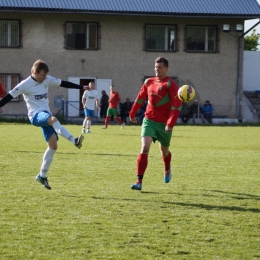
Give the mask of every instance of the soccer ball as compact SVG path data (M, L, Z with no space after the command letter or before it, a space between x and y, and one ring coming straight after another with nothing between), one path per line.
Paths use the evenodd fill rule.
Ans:
M183 102L189 102L193 100L195 96L195 90L192 86L188 85L184 85L180 87L178 91L178 95L179 99Z

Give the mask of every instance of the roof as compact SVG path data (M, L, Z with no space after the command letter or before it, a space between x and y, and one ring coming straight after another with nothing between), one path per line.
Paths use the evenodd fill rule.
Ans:
M253 18L260 18L260 7L257 0L196 0L159 0L161 1L153 0L71 0L39 0L35 1L31 0L0 0L0 12L6 11L8 12L12 11L27 12L57 12L89 13L118 14L141 15L153 15L176 16L206 16L210 17L214 16L235 17L240 17L252 19Z

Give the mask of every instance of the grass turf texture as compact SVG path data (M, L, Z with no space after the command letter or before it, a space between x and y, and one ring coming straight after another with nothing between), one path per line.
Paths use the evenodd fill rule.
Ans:
M173 177L169 184L163 183L163 164L158 148L158 143L151 145L149 164L144 179L142 192L131 190L130 186L135 180L136 159L140 149L140 126L126 126L122 131L119 125L110 126L105 130L94 124L91 129L92 134L86 134L82 149L78 149L60 136L59 147L49 172L49 180L52 190L47 190L35 181L46 145L39 129L27 124L0 123L1 148L0 161L1 180L0 197L1 208L0 221L0 259L150 259L260 259L260 198L259 189L260 185L259 174L259 127L223 126L178 126L174 128L171 144ZM65 125L75 136L80 134L82 126Z

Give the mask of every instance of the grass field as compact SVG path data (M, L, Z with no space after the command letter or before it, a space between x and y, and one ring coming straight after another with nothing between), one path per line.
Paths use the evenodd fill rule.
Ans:
M59 147L49 172L49 180L52 190L46 190L34 179L38 172L46 145L39 129L28 124L0 123L1 148L0 161L1 182L0 195L0 259L144 259L260 259L260 131L260 127L226 126L175 126L171 143L173 178L169 184L163 182L163 164L158 148L158 143L152 145L149 157L149 164L143 182L143 192L131 190L130 186L135 180L136 159L140 149L140 126L127 126L122 131L118 125L109 126L105 131L98 125L92 126L92 134L85 135L83 147L79 150L60 136ZM81 127L76 125L65 126L76 136L80 133Z

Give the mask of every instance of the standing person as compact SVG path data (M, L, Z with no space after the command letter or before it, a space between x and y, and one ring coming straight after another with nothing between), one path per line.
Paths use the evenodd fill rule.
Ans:
M5 91L1 83L0 84L0 99L4 97L5 95Z
M190 105L190 110L192 114L193 125L195 122L196 117L201 118L203 123L206 123L206 121L203 114L203 110L200 105L199 106L198 100L195 100L191 106Z
M2 107L22 93L28 110L28 116L31 122L34 126L42 128L43 135L47 143L47 148L44 154L39 174L36 176L36 180L42 184L45 188L50 189L47 178L47 173L54 157L54 155L58 147L57 143L58 139L58 134L65 138L78 148L81 148L84 137L81 135L76 139L65 127L61 125L57 118L52 115L49 108L48 91L50 87L57 87L59 86L67 88L86 89L86 86L82 86L55 78L49 75L47 75L49 71L48 65L43 60L37 60L33 65L31 71L31 76L21 82L4 97L0 102L0 113L2 113Z
M106 116L109 103L108 102L109 98L108 95L107 95L105 90L102 90L101 94L102 94L100 101L100 105L99 103L100 109L100 119L101 117L103 121Z
M111 116L113 116L115 120L119 122L121 125L121 129L123 129L125 124L124 123L120 118L118 115L118 110L117 112L118 105L120 101L120 96L119 94L115 89L114 85L112 85L111 84L110 89L109 106L106 117L105 122L105 126L101 127L104 129L107 129L109 121Z
M179 116L182 104L177 95L178 87L174 81L169 77L167 76L168 68L168 59L159 56L155 61L155 77L146 79L139 92L129 114L131 123L136 123L137 121L135 117L136 113L145 101L148 94L148 101L142 125L141 138L141 150L139 156L138 154L136 171L137 179L135 183L130 187L135 190L142 190L142 182L144 174L148 164L148 155L150 148L152 142L159 141L159 146L164 166L164 179L165 183L169 183L172 177L171 170L171 153L169 150L170 142L172 134L172 130Z
M123 122L127 124L126 119L129 118L129 113L131 109L133 104L130 100L130 98L126 98L126 102L122 104L122 108L123 112L122 111L121 112L122 117L121 115L122 118L123 116ZM122 113L124 114L122 116Z
M203 108L203 113L205 118L206 118L209 123L212 123L212 115L213 107L209 100L207 100L204 105Z
M89 89L84 91L82 98L82 102L84 110L85 120L84 118L82 132L84 135L86 132L86 126L87 128L87 133L91 133L90 130L92 118L94 117L95 104L96 105L96 109L98 113L99 104L98 103L98 93L96 89L95 91L95 83L92 81L90 81L88 87L89 85Z
M182 118L183 123L187 123L190 118L192 117L192 113L191 113L189 105L185 102L182 103L181 116L181 120Z

